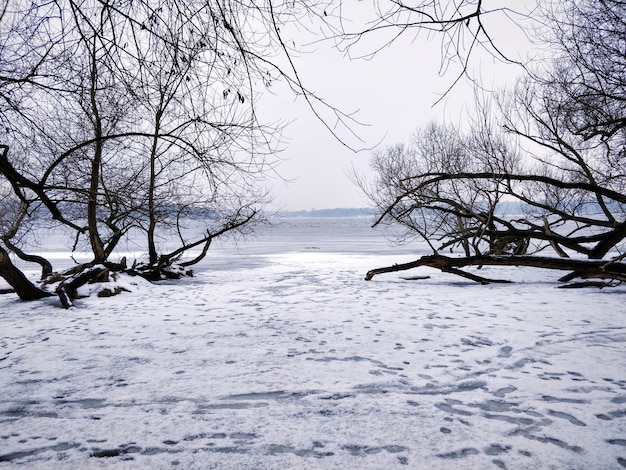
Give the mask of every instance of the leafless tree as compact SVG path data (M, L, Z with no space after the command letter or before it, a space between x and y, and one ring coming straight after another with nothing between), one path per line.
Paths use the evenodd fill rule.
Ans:
M4 3L0 12L0 112L1 139L0 174L21 206L23 217L14 219L25 223L43 208L52 220L75 231L74 247L87 246L94 258L89 265L106 264L120 242L131 230L145 233L148 266L139 273L157 279L164 268L191 250L197 250L181 262L189 264L202 259L213 238L237 231L247 231L262 218L264 174L273 170L283 124L260 122L257 112L257 96L279 78L287 82L292 89L312 102L323 103L305 89L290 61L290 52L281 35L281 27L308 13L314 3L226 0L213 0L205 2L151 1L55 0L43 3L14 0ZM206 221L202 235L192 238L181 222L189 214ZM179 235L178 246L159 245L170 231ZM18 231L4 231L5 249L16 251L11 242ZM6 270L17 270L6 255ZM28 291L19 291L21 298L30 298Z
M382 213L377 222L398 222L431 242L434 254L412 263L369 272L368 278L380 273L424 265L435 267L483 282L491 280L457 269L462 266L495 264L532 266L571 271L562 280L598 278L605 281L583 282L601 286L609 282L626 280L626 265L621 262L626 236L626 175L624 171L626 140L624 65L623 47L626 42L626 8L623 2L578 0L561 4L563 8L552 12L551 44L557 46L549 68L535 71L508 94L497 99L497 125L486 107L478 113L469 132L436 126L421 131L414 146L405 151L401 159L413 161L402 164L410 170L394 176L389 150L375 157L379 189L375 185L368 191ZM462 246L465 255L462 259L440 255L441 249ZM536 255L550 248L557 258ZM517 203L518 213L510 213L513 200Z
M497 0L372 0L355 4L336 3L324 10L327 17L325 32L345 54L352 58L371 58L383 50L401 41L433 40L439 47L441 56L440 73L452 77L444 96L465 76L475 82L478 78L471 69L471 64L481 56L500 61L524 66L524 60L501 45L497 36L506 28L509 34L516 31L527 40L531 38L530 32L544 22L544 16L539 14L536 2L518 2L514 4ZM420 60L416 57L410 60Z

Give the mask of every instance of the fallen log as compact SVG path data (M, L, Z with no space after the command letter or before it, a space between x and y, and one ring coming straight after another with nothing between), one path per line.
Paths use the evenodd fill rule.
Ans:
M489 279L458 269L470 266L518 266L557 270L572 271L560 280L564 282L575 278L588 279L599 279L626 282L626 263L603 260L590 260L566 258L557 258L523 255L480 255L464 257L450 257L438 254L423 256L415 261L371 270L365 275L365 280L369 281L375 276L380 274L407 270L423 266L437 269L473 280L482 284L487 284L495 282L511 282L504 280Z
M67 309L73 306L73 300L77 298L77 289L86 284L92 282L108 282L109 269L101 265L95 265L90 267L86 268L61 282L56 289L56 292L60 300L63 307Z
M154 264L134 263L132 267L124 270L124 273L133 276L139 276L151 282L163 280L171 280L180 279L187 276L192 277L193 275L193 270L187 269L182 265L172 264L162 264L158 263Z

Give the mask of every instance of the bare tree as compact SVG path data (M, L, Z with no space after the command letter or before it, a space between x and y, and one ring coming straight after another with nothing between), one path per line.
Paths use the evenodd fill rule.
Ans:
M478 113L469 132L445 131L436 126L419 133L416 145L403 154L403 159L414 159L417 163L403 164L412 171L391 177L393 171L386 161L389 151L375 157L379 183L386 189L380 192L375 185L368 192L383 214L377 222L398 222L431 242L434 254L413 263L370 271L367 278L379 273L426 265L485 282L492 281L457 268L492 264L533 266L571 271L562 280L598 278L609 281L626 281L626 265L621 262L626 236L626 175L624 171L626 132L624 117L624 67L615 67L623 58L625 6L621 1L571 1L554 14L553 42L559 46L549 69L536 72L521 82L514 91L498 100L497 126L486 107ZM440 255L441 249L462 246L465 256L460 258ZM550 249L558 258L529 256ZM510 212L514 200L517 212ZM395 189L387 182L392 177Z
M544 21L544 16L539 14L535 1L512 4L498 0L414 0L408 1L386 0L372 0L351 5L340 2L324 9L326 34L348 57L371 58L383 50L403 40L413 42L421 40L433 40L438 42L441 57L440 70L441 75L449 74L453 77L441 99L465 76L475 82L479 80L472 70L471 64L482 56L499 61L524 65L524 60L518 54L507 49L499 41L503 28L508 31L508 36L517 31L522 38L530 39L530 32Z
M149 1L87 1L56 0L42 4L18 0L3 4L0 14L0 125L3 129L0 174L24 209L18 221L25 223L43 207L51 219L75 231L74 248L87 246L93 256L87 270L100 277L102 272L90 267L103 263L112 267L109 259L122 239L131 231L144 231L149 265L136 272L157 279L174 260L189 264L201 260L213 239L234 232L247 232L262 219L262 208L267 199L263 186L264 174L273 170L283 124L261 122L256 111L258 95L280 78L312 103L318 99L304 88L291 62L280 28L310 11L308 3L213 0L205 2ZM193 238L180 221L191 215L204 221L204 230ZM4 231L5 247L19 254L10 242L19 231ZM160 243L174 232L179 238L176 247ZM64 301L77 285L75 278L63 294ZM81 281L89 278L75 273Z

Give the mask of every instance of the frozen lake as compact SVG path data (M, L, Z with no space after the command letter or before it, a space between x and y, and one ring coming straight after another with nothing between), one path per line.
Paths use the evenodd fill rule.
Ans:
M288 219L253 240L215 245L192 278L150 286L135 278L122 279L132 291L106 300L93 297L78 300L74 309L62 310L56 298L26 304L9 295L0 296L0 468L36 469L134 468L167 469L375 469L402 468L429 469L613 469L626 468L626 288L558 290L557 273L511 268L483 268L482 275L512 279L515 284L482 286L426 268L414 273L432 276L422 281L403 281L403 273L381 275L366 283L364 273L371 268L410 261L426 252L423 246L395 246L369 227L369 218L321 219ZM50 237L47 249L61 265L68 263L67 251L58 238Z
M383 230L370 228L373 217L361 216L359 217L290 217L274 219L271 225L258 228L255 233L247 237L216 239L213 243L206 259L196 269L221 269L261 263L277 254L296 253L348 253L358 255L384 254L393 255L410 255L427 253L422 245L399 245L390 241ZM42 249L36 253L43 255L52 260L56 270L70 267L75 263L70 256L71 246L74 240L72 235L67 236L60 230L39 230L36 234ZM130 260L146 258L146 253L142 251L146 243L140 244L132 240L120 244L112 260L125 256ZM202 233L203 227L199 222L188 220L184 225L188 234ZM163 251L178 248L177 241L160 240ZM79 262L88 261L91 255L79 250L72 255ZM17 260L16 264L25 269L30 269L28 265Z

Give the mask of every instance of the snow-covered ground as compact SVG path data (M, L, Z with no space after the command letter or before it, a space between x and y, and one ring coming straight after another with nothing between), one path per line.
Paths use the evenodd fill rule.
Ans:
M366 283L362 278L368 269L416 259L419 249L394 247L366 228L368 219L331 220L293 219L264 237L235 246L217 246L192 278L147 287L137 279L128 278L132 292L106 299L92 297L79 300L75 309L62 310L56 298L25 304L12 295L0 296L0 468L89 469L93 468L210 469L385 469L389 468L442 469L618 469L626 466L626 286L613 289L557 289L559 273L509 268L484 268L481 275L513 279L515 284L482 286L428 269L410 273L431 275L424 281L402 280L407 273L381 275Z

